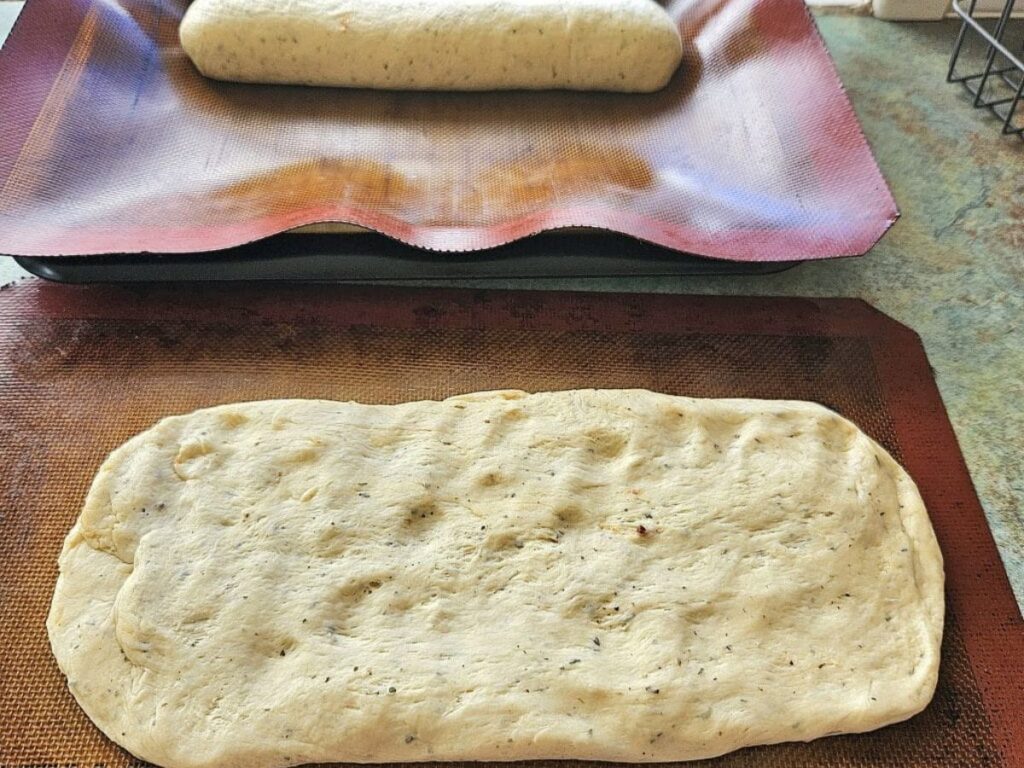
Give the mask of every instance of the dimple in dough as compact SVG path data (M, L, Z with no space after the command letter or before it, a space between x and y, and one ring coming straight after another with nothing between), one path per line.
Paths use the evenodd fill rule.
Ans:
M656 0L325 0L193 0L180 25L181 46L202 74L215 79L244 82L420 90L560 89L650 92L664 87L681 62L682 42L676 25Z
M885 451L840 415L807 402L691 399L641 391L583 390L550 393L494 392L395 405L289 400L231 404L165 419L115 450L101 467L64 548L48 625L53 651L77 701L104 733L139 757L170 768L259 768L307 763L568 758L637 762L700 759L750 745L869 730L912 716L930 702L936 683L943 616L943 561L916 485Z

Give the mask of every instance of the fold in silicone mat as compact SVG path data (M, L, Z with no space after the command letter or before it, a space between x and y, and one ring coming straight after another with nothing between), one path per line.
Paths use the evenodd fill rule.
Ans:
M741 261L793 260L862 254L893 224L897 210L802 0L667 0L665 7L678 23L686 45L682 66L665 90L652 94L542 92L424 93L249 85L216 82L200 76L180 48L177 29L187 0L30 0L0 57L0 200L0 253L34 256L215 250L241 244L314 222L341 221L366 227L420 247L452 251L490 247L548 229L579 226L613 230L685 252Z

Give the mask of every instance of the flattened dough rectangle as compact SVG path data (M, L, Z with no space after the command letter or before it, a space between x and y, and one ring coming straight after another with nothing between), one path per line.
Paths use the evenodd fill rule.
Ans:
M749 745L868 730L907 718L926 706L935 689L943 620L943 561L914 482L884 450L848 421L820 406L806 402L690 399L639 391L582 390L550 393L493 392L390 406L292 400L232 404L165 419L118 448L101 467L63 551L48 627L54 653L76 699L105 734L141 758L172 768L284 766L303 763L570 758L641 762L704 758Z

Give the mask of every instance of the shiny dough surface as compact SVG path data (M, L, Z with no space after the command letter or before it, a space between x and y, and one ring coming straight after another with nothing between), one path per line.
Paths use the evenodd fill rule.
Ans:
M289 400L230 404L164 419L116 449L102 465L64 547L48 625L53 652L76 700L103 732L137 756L168 768L259 768L307 763L570 758L639 762L702 758L751 745L870 730L912 716L930 702L936 683L943 618L943 561L915 483L884 450L848 421L819 405L796 401L700 400L636 390L580 390L548 393L492 392L395 405Z
M203 74L214 79L243 82L421 90L561 89L647 92L663 88L680 63L683 45L674 22L655 0L299 0L193 0L181 22L180 39L185 52Z

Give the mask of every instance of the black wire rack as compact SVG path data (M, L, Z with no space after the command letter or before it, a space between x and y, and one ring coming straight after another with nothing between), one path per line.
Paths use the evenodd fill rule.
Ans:
M980 19L975 15L977 0L969 0L969 4L965 9L963 0L952 0L952 9L963 21L954 45L946 81L961 83L972 96L974 107L987 109L1002 122L1002 133L1024 138L1024 106L1021 102L1024 91L1024 53L1014 53L1009 42L1010 19L1016 0L1008 0L997 19Z

